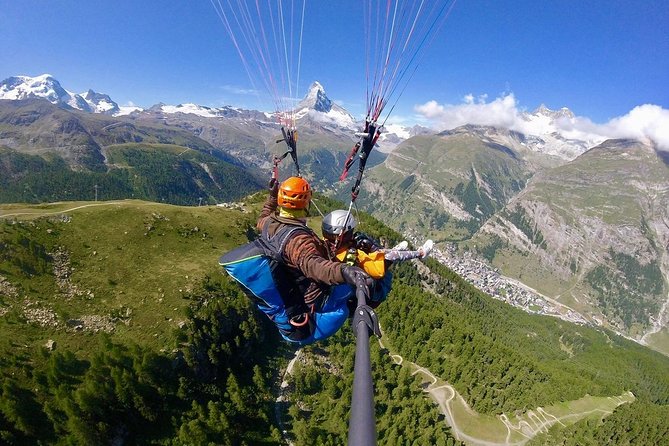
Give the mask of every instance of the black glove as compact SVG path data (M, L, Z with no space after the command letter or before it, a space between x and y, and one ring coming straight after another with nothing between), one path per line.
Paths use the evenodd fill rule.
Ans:
M342 274L346 283L354 287L368 287L373 284L373 280L363 269L359 268L360 267L345 265L342 270Z
M278 182L276 178L271 178L268 185L269 193L271 197L278 197L279 182Z
M379 250L378 244L371 238L362 232L358 232L354 234L354 239L356 248L367 253L373 252Z

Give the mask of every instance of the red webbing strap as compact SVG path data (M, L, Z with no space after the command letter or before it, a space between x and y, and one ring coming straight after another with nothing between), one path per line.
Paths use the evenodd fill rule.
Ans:
M348 175L348 171L355 161L355 158L354 158L361 146L361 143L358 141L353 147L345 163L344 169L339 179L340 181L344 181Z

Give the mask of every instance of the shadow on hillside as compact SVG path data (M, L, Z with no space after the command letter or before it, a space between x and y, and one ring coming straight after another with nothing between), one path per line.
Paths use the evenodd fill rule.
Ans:
M503 145L495 143L488 143L487 146L492 149L497 150L509 156L515 160L518 160L517 156L515 152L509 148Z
M656 150L656 152L659 158L662 160L665 165L669 166L669 151Z

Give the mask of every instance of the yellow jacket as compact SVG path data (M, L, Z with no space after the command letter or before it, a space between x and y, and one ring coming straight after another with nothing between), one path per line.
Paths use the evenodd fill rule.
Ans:
M372 278L377 279L384 277L385 273L385 255L382 251L377 251L369 253L360 250L356 250L356 265L366 271ZM336 253L336 258L342 262L345 262L348 250L346 249L342 249Z

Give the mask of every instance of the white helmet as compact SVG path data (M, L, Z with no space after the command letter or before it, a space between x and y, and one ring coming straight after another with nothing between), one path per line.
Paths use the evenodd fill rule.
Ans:
M329 213L323 218L322 225L322 233L324 237L331 242L335 242L340 234L349 232L356 228L357 223L354 217L347 210L336 210Z

